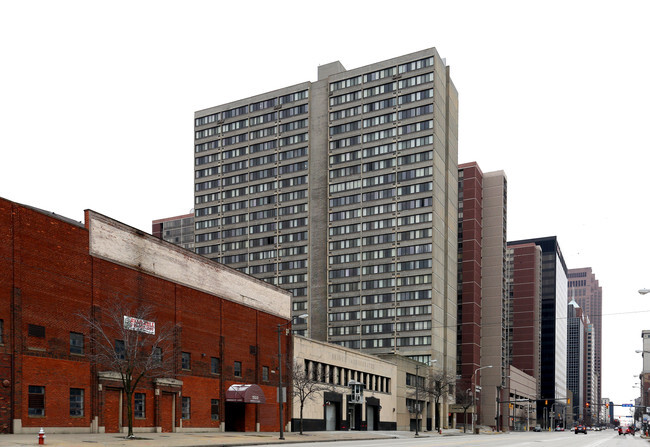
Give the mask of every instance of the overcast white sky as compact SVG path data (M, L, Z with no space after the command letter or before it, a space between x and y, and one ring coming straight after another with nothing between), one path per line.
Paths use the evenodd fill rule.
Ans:
M508 178L508 236L510 240L557 235L569 268L592 266L604 290L603 396L622 404L638 396L633 375L641 372L641 329L650 329L650 298L638 296L637 289L650 286L650 210L648 203L650 152L650 1L335 1L144 1L8 1L0 3L0 196L82 221L84 209L91 209L150 233L153 219L188 213L193 206L193 111L317 78L317 66L337 60L350 69L434 46L447 61L460 96L459 161L477 161L484 171L504 170Z

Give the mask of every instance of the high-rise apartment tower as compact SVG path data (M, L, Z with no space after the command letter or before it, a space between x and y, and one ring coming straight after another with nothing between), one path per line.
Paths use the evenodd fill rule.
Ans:
M507 367L507 334L506 325L507 297L507 269L506 258L507 236L507 180L503 171L483 173L476 162L459 165L459 237L458 246L459 260L458 289L459 321L457 374L460 378L462 391L475 385L482 385L479 422L491 425L501 413L497 407L497 401L508 400L498 394L503 389Z
M293 292L293 315L308 314L307 319L297 319L294 327L303 335L374 353L396 352L424 362L432 360L452 373L456 370L457 119L457 94L445 62L433 48L347 71L338 61L319 67L317 82L307 82L195 112L195 224L197 252Z

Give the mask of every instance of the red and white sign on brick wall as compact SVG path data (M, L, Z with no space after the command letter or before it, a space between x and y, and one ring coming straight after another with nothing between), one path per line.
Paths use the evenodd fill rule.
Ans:
M139 319L127 316L124 316L124 328L130 330L138 331L149 334L155 335L155 322Z

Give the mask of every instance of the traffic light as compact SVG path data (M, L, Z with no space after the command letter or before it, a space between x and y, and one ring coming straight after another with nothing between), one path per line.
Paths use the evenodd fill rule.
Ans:
M588 401L586 404L587 409L589 406L590 408L590 404Z
M571 402L571 400L569 397L567 400L567 404L568 406Z
M606 408L609 408L609 403L606 403Z
M545 405L548 405L548 400L545 400Z

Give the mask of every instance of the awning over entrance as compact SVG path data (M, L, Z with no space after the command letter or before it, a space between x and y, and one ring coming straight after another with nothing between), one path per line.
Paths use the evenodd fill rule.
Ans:
M265 397L262 389L257 384L235 384L230 386L226 392L226 401L229 402L258 403L265 403Z

